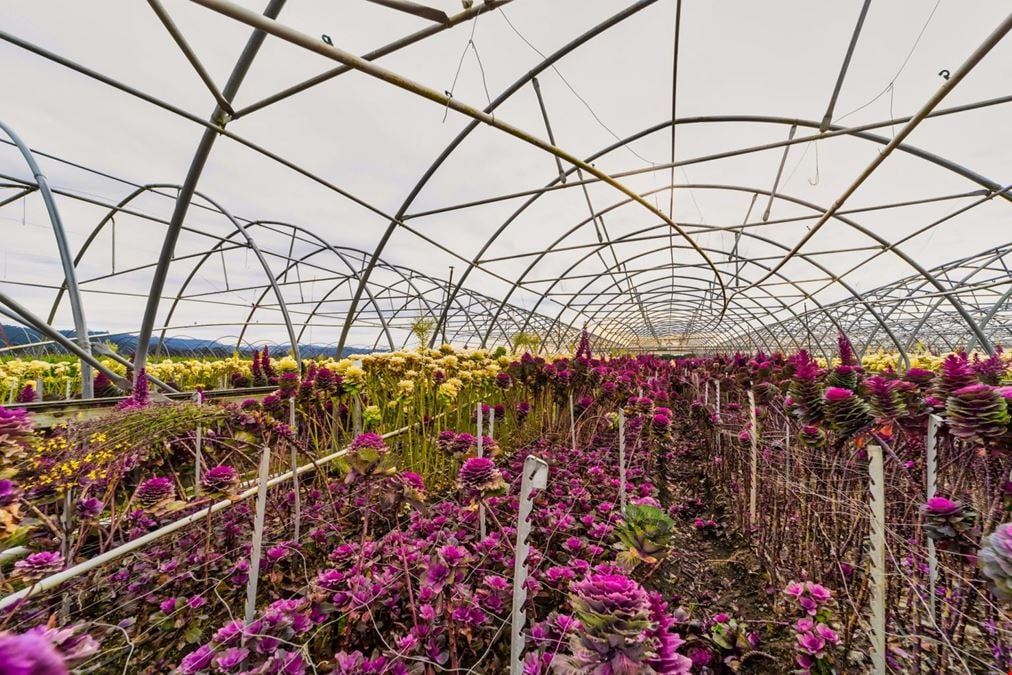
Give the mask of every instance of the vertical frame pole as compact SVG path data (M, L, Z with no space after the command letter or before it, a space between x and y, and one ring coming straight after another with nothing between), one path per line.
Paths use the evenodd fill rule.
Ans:
M195 430L195 452L194 475L194 498L200 497L201 493L202 471L202 456L203 434L203 428L202 424L198 423ZM192 396L198 407L202 407L203 397L199 391Z
M524 461L520 495L514 563L512 617L511 628L510 675L523 675L523 655L525 644L524 629L527 617L523 607L527 598L526 583L528 576L527 561L530 549L528 539L531 529L529 519L532 509L532 493L534 489L546 489L549 469L545 460L530 455Z
M625 413L623 408L619 408L618 415L618 439L619 461L619 495L620 509L623 514L626 512L626 472L625 449L626 440L625 437Z
M296 470L298 466L297 450L296 443L292 442L290 445L290 462L293 475L294 510L293 517L293 539L297 544L300 539L301 517L301 507L300 480ZM297 435L296 402L294 397L289 397L289 425L293 433Z
M750 440L751 440L750 457L750 481L749 504L749 521L752 528L757 527L757 512L758 452L758 437L759 433L757 420L754 389L750 386L748 392L748 396L751 427Z
M479 401L476 405L477 443L477 457L484 457L483 424L483 415L482 402ZM486 515L485 506L482 500L479 504L479 532L482 540L486 539Z
M872 672L876 675L886 675L886 602L887 594L885 532L884 466L882 448L871 443L867 447L869 458L869 505L871 513L870 533L871 623L871 650Z
M270 448L264 445L259 468L257 501L256 505L249 575L244 618L247 625L252 622L255 614L259 569L263 539L267 492L267 483L269 478L270 456Z
M926 458L926 493L928 500L936 496L937 484L937 434L942 421L939 416L932 414L928 416L927 435L925 440ZM934 540L929 537L927 543L929 590L929 605L932 621L937 623L936 602L936 591L938 575L937 564L937 555Z

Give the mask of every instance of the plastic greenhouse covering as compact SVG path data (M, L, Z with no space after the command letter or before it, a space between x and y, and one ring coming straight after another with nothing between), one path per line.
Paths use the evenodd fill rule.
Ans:
M1009 0L751 0L41 0L0 2L0 585L0 675L95 673L416 675L507 672L511 675L1012 673L1012 307L1012 15Z
M433 19L364 0L330 5L277 2L267 8L273 33L251 41L253 3L45 3L5 7L2 38L7 90L2 121L31 148L58 205L87 326L95 331L272 344L309 343L391 349L407 343L413 319L427 315L439 324L432 337L470 346L508 344L516 333L542 333L544 350L572 344L581 327L618 348L659 351L824 348L843 329L860 350L991 346L1009 331L1007 126L1010 43L1002 40L1003 2L883 4L857 10L848 2L826 7L806 3L516 2L439 7ZM65 293L65 267L42 196L22 155L4 134L2 214L9 233L2 266L5 292L51 327L72 330L72 294Z

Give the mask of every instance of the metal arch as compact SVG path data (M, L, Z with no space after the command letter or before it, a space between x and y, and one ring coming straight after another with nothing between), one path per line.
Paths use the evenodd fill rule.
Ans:
M138 337L134 361L134 371L138 373L145 364L159 304L176 244L193 196L207 160L219 134L215 127L224 127L227 122L227 114L217 103L209 119L211 127L205 128L193 157L180 193L167 230L154 274ZM266 36L263 31L253 30L222 91L223 98L228 102L232 102ZM275 19L285 4L285 0L270 0L264 14ZM293 345L298 360L298 347ZM294 338L294 331L289 331Z
M350 247L334 246L315 233L302 226L276 221L257 220L250 224L255 225L275 225L283 227L289 227L315 240L338 256L346 264L353 278L359 279L362 275L346 258L342 251L352 251L361 255L364 260L367 255L365 251L358 250ZM381 311L372 294L366 289L370 301L376 309L392 350L394 347L394 343L388 327L383 319ZM413 288L417 291L417 289L403 270L394 265L386 264L384 268L394 272ZM431 307L426 299L426 304Z
M784 124L802 126L818 129L821 123L806 120L754 115L731 115L694 117L669 120L626 137L589 156L586 161L590 162L651 134L671 128L678 124L744 122ZM901 143L895 148L930 162L964 177L992 191L1001 191L1001 185L949 160L916 147ZM561 178L556 176L543 188L531 196L492 234L466 270L462 279L479 263L483 254L514 220L547 191L561 182ZM863 131L853 131L843 127L830 125L831 134L852 136L887 146L891 140ZM753 152L786 145L781 142L749 150ZM671 163L672 167L690 163L694 160L684 160ZM722 155L730 157L745 153L731 151ZM648 171L669 168L664 165L652 166ZM576 170L572 168L566 171L567 176ZM1008 194L1001 194L1004 198L1012 200ZM825 133L808 139L823 137ZM571 182L567 187L577 185ZM945 114L944 109L937 114ZM631 175L630 171L621 175Z
M43 199L54 235L64 274L64 282L69 290L70 301L77 342L84 354L91 356L91 347L86 318L70 247L59 211L46 177L37 163L31 150L9 126L0 121L0 128L16 146L32 173L39 191ZM88 399L93 398L94 394L91 367L87 359L82 356L80 364L82 385L82 397Z
M410 276L406 275L401 267L380 260L380 267L396 273L415 291L416 295L413 299L418 299L424 302L430 314L434 315L433 306L425 295L430 291L421 291ZM310 322L324 302L336 290L335 286L317 304L306 319L306 326ZM414 278L429 282L436 288L441 288L440 281L412 270ZM370 294L370 299L379 314L382 314L380 309ZM387 332L392 350L395 349L393 340ZM363 255L363 261L369 254L364 251L355 250ZM478 328L471 318L472 325ZM360 315L356 309L356 316ZM394 287L389 285L388 290ZM365 293L369 293L367 288Z
M279 306L291 343L293 355L301 371L302 361L300 351L295 335L294 329L285 299L262 253L251 234L246 231L247 225L242 224L216 201L192 188L189 200L194 196L198 196L208 202L227 218L246 241L248 245L263 266L269 284L277 298Z
M989 310L982 323L982 328L989 324L1000 308L1006 305L1012 295L1012 284L1010 284L1009 288L995 304ZM968 343L967 350L970 351L976 346L975 339L971 337L971 341Z
M639 310L629 306L630 302L607 304L603 301L588 317L590 322L602 330L612 332L615 325L626 325L625 318ZM665 276L648 280L640 287L643 297L650 298L664 293L666 288L670 295L671 277ZM650 303L658 307L651 310L653 312L663 312L671 314L670 302L661 301ZM745 315L758 323L761 323L752 309L742 304L736 305ZM613 286L609 286L597 293L585 303L584 307L592 305ZM631 276L648 273L666 271L667 265L635 273ZM772 331L766 330L780 350L784 350L783 344ZM647 252L642 255L651 255L668 251L666 247ZM630 326L629 331L640 337L640 332ZM764 310L766 309L754 298L748 298ZM761 338L767 349L772 349L771 345L763 338ZM664 284L664 288L653 288L650 284ZM705 332L715 332L717 327L707 327ZM605 312L600 321L597 317ZM693 289L705 292L707 289ZM685 302L677 302L680 307ZM736 322L727 322L733 326Z
M642 193L648 195L670 189L722 189L757 193L766 196L770 196L770 191L737 186L725 186L705 184L688 184L684 185L666 186ZM590 219L582 221L563 235L548 249L540 253L537 258L519 278L513 288L506 294L504 302L508 300L514 290L533 267L538 262L560 241L587 223ZM775 241L742 229L743 235L786 250L786 246ZM893 340L902 355L906 359L904 350L889 328L885 325L874 310L868 307L869 312L882 324L884 329ZM835 276L820 264L809 259L808 254L799 254L800 258L831 278ZM782 275L776 275L796 288L800 293L816 302L807 291L802 289ZM860 298L860 294L840 279L839 283L855 298ZM607 212L628 202L622 201L605 208L602 212ZM775 196L786 201L795 201L795 198L779 193ZM817 208L800 201L796 201L801 205ZM837 215L833 217L846 222L842 216ZM586 260L591 254L582 257L578 262ZM575 266L575 264L565 271L567 275ZM535 311L540 304L540 300L532 310ZM707 228L711 231L717 228ZM652 227L643 231L649 231ZM554 284L549 288L554 288Z
M213 206L215 211L228 219L235 229L226 238L219 238L215 246L203 254L205 261L235 234L241 234L246 241L249 248L253 250L279 301L286 326L291 337L295 336L288 310L280 290L274 281L270 268L256 243L235 217L209 197L193 189L192 194L200 197ZM160 183L152 183L136 188L124 198L104 216L90 234L73 262L75 266L80 262L91 245L106 225L133 200L147 192L154 192L160 189L182 189L179 185ZM62 297L63 286L61 286L53 305L50 316L54 316ZM184 286L192 279L200 265L199 263L186 279ZM164 339L164 327L156 349L160 349ZM300 364L302 362L296 345L293 352ZM171 309L174 310L179 300L178 296ZM171 316L171 312L166 319L166 326Z
M944 298L940 296L932 302L930 307L927 311L923 312L917 324L908 337L905 346L908 351L916 340L919 333L927 321L934 312L942 303ZM987 262L973 269L960 279L956 287L962 286L970 279L981 271L982 267L1002 257L1002 253L997 253ZM920 290L929 281L923 280L916 286L915 290ZM897 303L890 312L890 315L899 307L904 303ZM874 334L874 330L869 337L869 343Z
M766 330L776 346L771 345L760 331L750 333L740 329L736 322L727 322L727 327L730 332L746 342L750 343L754 350L758 345L755 338L759 339L767 351L784 351L783 344L777 335L770 330ZM620 308L616 307L609 310L605 317L606 321L595 323L600 329L613 334L615 325L624 326L623 317L635 312L636 308L626 307ZM664 286L644 293L645 296L656 295L671 291L668 277L651 280ZM629 327L625 333L632 336L638 342L641 338L646 336L642 331ZM662 302L657 302L655 312L666 312L667 305ZM597 315L603 309L603 305L591 315L591 321L596 320ZM751 316L755 316L747 307L739 307ZM683 347L690 346L687 342ZM657 347L664 348L665 344ZM658 252L666 250L661 248Z
M427 169L409 193L384 232L375 249L353 298L349 316L354 313L355 308L360 300L364 286L390 238L403 219L408 209L435 173L456 149L479 125L478 120L472 120L447 146ZM641 0L582 34L554 52L533 68L524 76L505 89L500 95L484 109L490 114L535 77L563 57L596 36L648 6L653 4L658 0ZM351 323L347 319L339 341L339 348L344 344ZM440 322L438 320L435 332L438 332Z
M142 193L150 189L156 189L157 184L149 184L137 188L125 197L103 217L84 242L73 261L75 268L81 261L93 242L107 222L112 218L134 199ZM53 321L66 288L66 281L64 281L57 293L49 315L49 322Z
M350 321L350 317L349 315L349 319ZM982 325L982 329L983 331L983 327ZM995 309L994 307L993 309Z
M169 197L156 191L163 188L179 190L180 185L160 183L152 183L138 186L114 206L110 207L108 212L99 222L86 239L73 261L76 268L104 227L119 213L126 212L130 215L165 224L167 222L154 216L135 212L126 211L126 206L139 196L146 192ZM215 247L208 252L195 255L209 255L231 240L232 236L239 232L235 231L226 237L219 237L184 226L185 230L216 239ZM49 321L53 321L67 286L64 281L59 288L53 304L50 310ZM113 273L110 277L135 271L141 268L134 268ZM173 258L173 262L185 258ZM221 211L211 210L224 216ZM264 271L269 274L269 269Z
M889 142L845 189L841 195L829 206L783 258L773 266L773 271L778 270L790 260L832 217L886 159L927 116L1003 38L1012 28L1012 12L999 25L952 74L893 137ZM991 351L986 339L981 333L972 318L957 305L957 310L964 314L964 318L977 333L982 342ZM764 277L752 282L744 289L737 290L740 293L760 284L772 275L769 273Z
M863 294L865 301L877 304L887 304L898 311L902 310L911 322L922 317L931 299L954 293L973 294L980 291L1009 285L1008 268L1003 262L999 270L989 267L989 261L993 263L997 256L1003 257L1012 253L1012 243L987 249L981 253L944 263L932 269L936 275L944 275L952 286L949 290L934 293L911 295L926 284L921 275L912 275L871 290ZM993 269L997 277L967 286L950 278L952 274L965 267L974 270ZM942 341L949 350L955 346L944 331L946 326L952 327L958 324L964 331L959 335L965 335L965 323L950 315L941 319L947 323L935 322L936 329L935 338ZM826 306L836 313L845 314L854 311L853 301L845 299ZM990 305L989 316L996 314L1012 291L1011 287L1007 294ZM919 335L915 333L911 339L919 339ZM983 310L978 304L978 312ZM786 320L779 323L785 326Z
M561 316L566 310L571 308L573 303L572 299L580 295L598 278L605 275L602 274L586 283L580 290L573 294L571 298L556 316L556 321L561 320ZM627 263L632 260L642 257L666 251L669 248L665 246L644 252L639 252L635 255L623 259L622 262ZM590 304L611 288L616 287L617 283L613 281L612 283L597 292L588 302L584 303L585 306ZM646 270L630 273L630 278L637 276L644 273L655 272L663 268L652 268ZM595 322L597 316L600 312L600 309L593 311L595 312L587 317L590 322ZM750 309L742 305L738 306L747 313L754 319L757 317L752 313ZM574 266L581 263L588 258L586 257L576 263L567 270L567 273L572 270ZM600 324L601 329L611 331L610 325ZM659 278L646 283L649 283L656 281L668 281L668 277L666 275L663 279ZM700 289L692 288L692 291L704 292L706 289L698 288ZM778 339L771 334L771 335L780 347L782 349ZM789 311L791 311L789 307L780 302L782 306ZM554 282L545 293L549 293L551 288L554 288ZM770 297L779 301L776 297L766 292ZM619 243L622 239L614 240L615 243ZM748 298L754 302L755 302L755 298ZM565 278L564 274L560 279ZM596 322L595 325L599 325ZM689 287L684 288L689 289Z
M625 194L642 207L670 225L703 259L712 270L726 302L726 289L719 272L714 264L693 239L676 223L629 188L608 175L567 152L489 114L393 72L364 60L352 54L321 42L310 36L225 0L190 0L193 2L289 42L352 67L366 74L411 93L445 106L505 133L536 148L549 153L599 178L613 188ZM449 305L447 304L436 327L443 323ZM656 0L642 0L643 6Z
M352 278L356 276L353 268L347 260L331 246L322 240L320 247L313 251L289 262L273 279L274 283L283 275L295 268L301 263L316 255L328 251L334 253L348 266L351 273L348 278ZM240 341L245 334L246 329L269 289L265 288L257 302L253 304L240 333ZM387 336L391 349L394 349L393 340L386 323L370 291L369 293L370 300L376 308L383 331ZM293 342L297 344L298 338L292 333L291 338ZM263 223L258 221L250 225L262 225ZM280 223L273 223L281 225L287 225ZM307 322L303 322L304 327Z

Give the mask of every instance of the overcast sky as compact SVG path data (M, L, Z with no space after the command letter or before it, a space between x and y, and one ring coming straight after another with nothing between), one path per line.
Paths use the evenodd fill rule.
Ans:
M683 0L678 70L676 159L684 159L785 139L791 129L780 118L819 123L825 111L862 2ZM203 129L198 125L7 42L0 42L4 90L0 115L32 147L105 175L40 157L42 169L59 190L114 205L141 183L181 184ZM352 72L229 124L228 129L313 173L386 214L395 214L431 163L469 121L466 117L360 73ZM675 0L658 0L569 54L538 78L558 146L579 157L592 156L616 141L671 119ZM939 71L954 71L1008 14L1005 0L874 0L836 106L835 123L852 126L913 114L945 83ZM134 1L8 0L0 4L0 29L206 119L214 101L147 3ZM378 61L383 66L480 109L552 52L632 3L613 0L517 0ZM332 244L373 251L388 224L388 219L230 139L220 138L197 189L240 218L295 223ZM732 233L704 230L744 223L755 190L770 190L783 152L777 149L686 166L675 175L674 219L691 231L733 287ZM136 331L165 226L122 213L113 228L103 230L78 266L91 328ZM407 210L409 214L547 185L559 174L554 158L495 129L480 126L443 164ZM629 285L622 275L592 278L615 264L610 249L597 256L586 247L547 255L530 270L510 302L556 317L574 292L603 292L581 312L566 310L562 319L610 328L643 324L639 312L611 313L607 303L628 301ZM0 207L6 235L0 266L2 288L40 314L47 316L62 274L42 200L37 195ZM950 160L1002 186L1012 183L1012 130L1009 103L924 121L907 143ZM541 251L561 237L569 248L598 241L586 202L601 210L626 200L615 188L596 184L551 191L517 216L483 255L487 259ZM278 21L358 55L431 25L428 21L360 0L327 3L289 0ZM189 292L226 291L217 305L207 296L181 304L171 321L176 335L231 336L261 292L263 273L248 250L233 250L198 270ZM875 157L882 145L849 136L792 146L780 182L780 193L827 208ZM902 251L929 267L1010 241L1009 204L997 198L901 244ZM972 192L980 184L907 153L895 152L847 202L847 209ZM683 239L656 238L614 245L614 253L650 302L669 307L671 270L636 273L658 265L686 264L675 283L701 290L713 277ZM251 30L185 0L162 1L219 87L223 85ZM409 220L407 225L470 261L524 202L513 199ZM269 37L235 100L240 108L337 64ZM938 106L943 109L1012 93L1012 38L1006 37ZM974 201L968 197L853 216L890 243ZM466 264L401 227L386 245L384 259L438 278ZM667 127L595 160L596 167L611 174L670 161L671 133ZM283 287L298 316L331 291L342 262L327 252L299 270L303 284ZM226 219L205 209L192 209L176 255L196 255L233 231ZM467 287L500 299L534 259L514 258L487 263L470 276ZM547 136L533 88L527 84L495 111L495 116L542 138ZM63 195L58 200L75 252L109 209ZM660 219L639 204L623 204L603 216L612 240L649 227L664 235ZM861 292L915 272L890 253L845 279ZM873 240L833 220L805 245L807 253L871 246ZM349 293L347 285L331 294L327 313L305 337L317 343L335 342ZM628 177L622 181L667 211L669 174L666 169ZM805 233L812 219L752 228L748 231L791 248ZM781 270L811 293L823 287L825 274L799 259ZM31 174L12 146L0 145L0 174L25 181ZM137 212L168 220L172 196L146 195L132 204ZM785 285L750 290L745 304L764 317ZM841 252L817 257L833 274L845 272L871 252ZM262 310L251 338L283 340L277 312ZM738 253L755 259L783 255L783 248L743 236ZM776 199L769 220L819 215L807 206ZM254 229L262 249L288 254L288 235ZM173 297L198 258L173 264L165 293ZM675 330L690 307L685 302L651 320ZM352 343L372 345L377 329L364 324L352 332ZM849 296L840 285L830 285L815 296L822 303ZM747 222L761 222L767 198L759 196ZM713 117L752 114L769 120L716 122ZM429 0L450 15L461 10L459 1ZM308 255L317 245L297 240L292 255ZM57 327L71 327L65 301L57 315ZM760 278L757 266L745 266L741 278ZM116 270L141 269L109 279L115 258ZM276 274L285 261L267 255ZM238 3L261 12L265 2ZM15 192L3 187L0 202Z

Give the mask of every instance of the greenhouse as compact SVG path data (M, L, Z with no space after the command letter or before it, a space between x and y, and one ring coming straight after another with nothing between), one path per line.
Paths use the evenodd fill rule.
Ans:
M0 54L7 94L0 105L0 215L7 233L0 266L0 674L121 673L615 674L688 673L1012 673L1012 355L1012 126L1012 13L999 0L819 3L674 0L349 0L339 3L233 0L163 0L93 3L53 0L0 7Z

